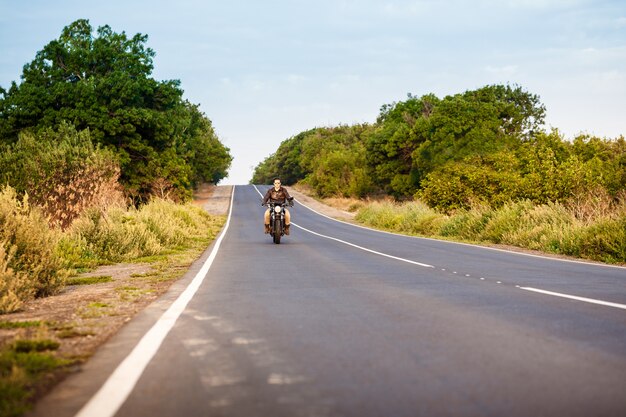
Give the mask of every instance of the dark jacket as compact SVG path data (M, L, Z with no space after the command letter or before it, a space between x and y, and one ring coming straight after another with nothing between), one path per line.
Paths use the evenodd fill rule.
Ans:
M266 204L270 200L273 202L283 203L287 199L291 199L291 197L286 189L281 186L277 192L273 186L267 191L263 199L263 204Z

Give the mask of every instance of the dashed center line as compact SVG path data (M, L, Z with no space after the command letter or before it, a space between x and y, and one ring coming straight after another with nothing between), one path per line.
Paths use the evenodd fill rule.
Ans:
M579 301L622 309L626 309L626 305L589 298L554 292L528 287L523 287L519 285L514 285L515 288L563 298L567 298ZM424 267L433 268L435 266L398 257L381 252L376 251L333 237L321 234L305 228L292 222L293 225L307 232L321 237L339 242L359 249L382 256ZM299 204L317 214L321 216L340 223L359 228L380 232L374 229L341 221L325 215L316 211L299 201ZM480 277L480 281L486 281L486 277ZM496 280L496 284L502 284L502 280ZM254 186L257 192L262 195L256 186ZM440 270L446 272L446 268L440 268ZM467 277L471 277L471 274L463 274ZM458 270L451 273L458 275Z

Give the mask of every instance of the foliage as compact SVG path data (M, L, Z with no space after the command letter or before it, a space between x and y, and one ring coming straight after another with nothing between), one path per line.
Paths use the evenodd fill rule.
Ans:
M137 209L132 207L127 209L112 207L105 211L94 209L87 210L69 228L61 243L61 251L67 259L71 260L73 266L87 266L107 262L120 262L161 253L165 250L185 248L195 239L206 239L215 234L219 221L199 208L189 205L178 205L170 201L155 199Z
M281 175L287 184L302 180L313 187L320 196L355 196L362 197L378 193L382 190L398 199L409 199L418 191L424 192L422 197L433 207L443 207L450 209L467 206L472 200L501 204L509 199L521 173L509 171L509 163L517 164L515 151L521 144L534 138L544 117L545 109L537 96L524 91L521 87L493 85L440 99L431 93L420 97L409 95L406 101L383 105L375 125L362 125L319 128L303 132L283 142L275 153L257 166L252 182L267 182L275 175ZM487 186L486 196L482 190L482 186ZM481 178L482 184L473 182Z
M556 129L549 133L540 132L513 148L482 156L478 155L469 156L459 161L452 161L436 168L421 182L421 189L415 194L433 207L446 211L462 208L467 209L477 203L500 207L510 201L529 200L537 204L547 204L551 202L565 203L580 198L592 190L615 197L626 189L626 162L626 143L623 138L611 141L579 136L571 143L565 140Z
M626 201L613 202L604 215L592 220L578 218L575 210L559 203L536 204L527 199L521 201L507 203L496 209L481 204L469 209L461 209L449 215L442 214L417 201L404 203L380 202L371 203L359 210L356 219L372 227L403 233L456 239L475 242L485 242L512 245L520 247L552 253L569 255L613 263L626 263Z
M129 194L136 199L143 200L156 189L169 192L170 196L182 199L189 197L191 187L194 182L209 179L216 182L225 176L231 160L228 149L220 143L211 127L210 121L194 106L183 100L179 80L157 81L152 78L154 51L146 47L147 35L138 34L129 38L124 32L116 33L107 25L98 28L95 34L88 20L80 19L64 28L59 38L48 43L36 56L34 60L24 66L20 84L13 82L8 90L0 89L0 142L7 144L16 142L24 128L35 132L59 126L65 121L70 121L79 130L89 128L92 139L104 148L113 150L121 166L121 180Z
M232 157L229 152L229 149L220 142L210 120L199 110L198 106L185 101L186 117L188 118L187 127L183 134L183 140L180 141L179 147L179 151L190 166L191 170L190 177L192 184L209 183L217 184L223 178L227 176L227 171L232 161Z
M19 198L14 190L9 187L5 187L0 190L0 270L4 277L0 294L3 303L0 307L1 312L11 311L19 307L23 301L33 296L40 297L55 293L63 284L68 273L63 267L63 261L56 251L58 233L50 229L46 220L39 209L31 206L27 198Z
M276 153L267 158L256 167L252 180L255 183L269 183L276 176L280 176L283 182L288 185L300 181L312 187L318 195L325 197L334 196L347 196L362 197L372 192L374 186L366 169L364 138L371 128L367 125L355 125L330 128L318 128L303 132L282 142Z
M12 246L9 251L5 248L5 244L0 241L0 314L18 310L26 299L30 299L34 294L34 287L31 283L26 273L17 271L10 267L10 263L14 260L15 246Z
M351 127L345 126L319 129L311 135L306 136L302 143L301 150L301 165L307 174L303 182L313 187L317 194L322 197L338 196L349 197L363 197L373 190L373 184L365 168L365 150L363 137L367 134L369 126L365 125L356 125Z
M367 166L375 182L388 193L396 197L406 196L414 193L419 184L419 175L413 163L413 154L417 148L426 138L418 135L420 130L426 130L422 127L430 118L436 106L440 103L440 99L431 94L419 98L409 94L406 101L384 105L381 108L376 127L366 142L367 152Z
M66 229L76 217L87 208L97 206L104 207L111 204L124 204L124 199L118 184L120 170L113 153L93 145L88 129L78 133L74 127L66 123L62 123L57 131L50 129L43 131L37 135L26 132L20 133L18 141L7 147L4 153L0 153L0 181L11 184L18 192L28 194L31 202L41 207L51 224L56 224Z
M398 198L409 197L421 188L421 182L432 171L450 162L459 161L466 157L483 156L506 149L530 137L543 121L545 110L538 97L524 91L519 87L493 85L440 99L431 94L419 98L409 95L407 101L384 106L381 110L376 131L371 135L367 145L369 167L379 183L387 192Z
M477 204L484 204L499 206L517 197L523 180L520 174L514 169L517 162L516 157L509 152L502 151L490 155L469 157L461 161L455 162L449 162L429 173L422 182L422 189L417 192L416 196L435 208L446 211L470 207Z
M305 178L306 173L301 163L302 142L307 137L315 133L318 129L314 129L302 132L282 142L275 153L268 157L255 168L251 182L257 184L270 184L275 177L279 176L284 184L290 185Z
M113 281L113 277L106 275L101 276L76 277L68 279L66 283L68 285L90 285L109 282Z
M19 340L0 352L0 416L19 416L24 414L30 407L28 403L35 391L34 387L41 376L57 368L68 365L70 361L57 358L46 350L55 350L59 343L49 340Z

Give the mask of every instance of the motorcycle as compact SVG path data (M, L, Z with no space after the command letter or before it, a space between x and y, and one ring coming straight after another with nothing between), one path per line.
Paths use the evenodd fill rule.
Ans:
M269 202L262 205L268 206L270 210L270 229L269 233L272 237L275 244L280 244L281 237L285 235L285 211L287 206L293 207L293 197L289 199L282 203L274 202Z

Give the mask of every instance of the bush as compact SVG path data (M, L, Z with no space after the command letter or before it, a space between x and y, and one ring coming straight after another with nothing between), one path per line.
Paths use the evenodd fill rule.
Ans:
M102 262L120 262L138 257L154 255L160 252L162 248L158 240L148 229L146 225L136 221L136 210L132 209L128 210L117 208L112 208L105 212L98 209L89 209L78 218L74 222L68 231L68 238L80 248L81 258L92 259L97 263Z
M161 253L164 249L175 249L189 246L190 240L206 238L214 219L201 209L190 205L180 205L164 200L155 199L138 209L122 209L114 206L106 211L94 209L87 210L73 223L61 245L68 259L72 259L76 266L88 266L104 262L120 262Z
M492 211L486 207L480 205L468 210L459 210L453 215L449 216L445 222L441 225L440 232L441 236L447 237L460 238L466 240L475 241L480 240L480 237L484 230L486 225L491 217Z
M371 226L383 229L394 230L398 230L402 220L397 210L398 205L391 202L385 201L383 202L374 202L360 209L355 218L359 221Z
M200 236L199 231L206 228L211 217L204 211L196 207L189 205L178 205L166 200L154 199L151 202L141 208L137 215L138 220L143 223L158 240L160 244L166 247L185 246L186 242L191 238Z
M356 218L360 222L378 228L404 233L446 237L477 242L488 242L512 245L529 249L575 256L612 263L619 262L626 262L626 211L624 203L615 203L611 211L603 210L605 216L584 222L575 215L581 208L570 209L561 204L555 203L537 205L528 200L509 203L498 209L478 205L468 210L458 210L455 214L448 216L439 213L418 202L411 202L400 205L387 202L369 204L361 209Z
M55 293L63 284L68 273L63 267L63 261L55 250L58 240L58 233L50 229L46 220L39 209L30 206L27 196L19 198L12 187L4 187L0 192L0 240L3 254L0 261L4 266L0 268L6 276L11 276L12 290L5 288L6 293L1 293L0 297L6 297L6 303L15 305L15 297L7 295L11 292L17 296L18 291L21 295L20 300L24 301L33 295L39 297ZM23 283L22 275L26 276L27 283Z
M622 215L621 218L616 219L608 218L603 219L583 229L579 241L579 252L581 256L606 262L626 262L626 215Z
M488 218L486 218L480 230L476 231L476 237L480 240L490 241L496 243L513 243L511 242L504 242L504 237L513 234L522 227L529 226L523 224L523 219L525 214L533 210L534 204L528 200L505 204L504 206L496 210L490 210Z
M0 180L12 186L20 194L27 193L33 203L41 207L51 224L58 224L64 229L87 208L97 206L101 207L115 203L124 202L118 181L120 173L119 165L110 151L97 148L93 144L88 130L78 131L71 125L63 123L57 131L49 129L36 135L26 132L21 133L17 142L0 154Z
M576 240L576 233L579 226L574 216L558 203L533 206L531 203L521 203L521 210L519 211L517 224L514 223L507 227L502 227L499 242L510 244L522 247L556 253L563 253L563 247L572 248L572 240ZM507 217L513 220L512 216ZM485 239L494 241L495 239ZM497 229L493 226L492 230Z
M9 265L14 256L15 246L12 246L11 250L7 251L3 242L0 242L0 314L15 311L22 307L23 301L33 297L35 289L31 284L26 274L14 271Z

